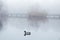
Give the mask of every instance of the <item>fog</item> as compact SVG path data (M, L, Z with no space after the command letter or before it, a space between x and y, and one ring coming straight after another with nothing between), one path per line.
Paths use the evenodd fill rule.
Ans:
M60 17L60 0L0 0L0 40L60 40L60 19L59 18L55 19L57 18L53 19L54 18L50 19L45 16L53 15L51 16L55 15L59 15ZM34 11L35 10L35 13L37 12L36 11L42 12L41 13L43 14L37 14L39 13L36 14L30 14L29 13L32 9ZM31 35L24 36L24 32L25 30L31 32ZM17 14L19 15L14 15ZM40 16L43 15L42 17ZM38 7L35 7L36 6ZM21 17L22 16L24 17Z
M18 13L25 13L29 10L30 6L35 5L37 2L39 4L41 9L43 9L47 10L48 14L60 14L60 10L59 12L60 8L60 0L7 0L7 4L9 12L13 13L11 12L15 13L13 12Z

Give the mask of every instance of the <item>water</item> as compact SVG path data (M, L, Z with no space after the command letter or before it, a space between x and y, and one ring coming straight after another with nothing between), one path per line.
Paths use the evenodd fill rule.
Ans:
M45 22L42 22L38 21L40 22L35 22L35 24L32 23L33 26L31 26L31 23L26 19L22 18L18 19L20 18L9 18L6 25L3 25L3 27L1 31L0 32L0 40L60 40L60 19L49 19ZM25 30L28 31L32 32L31 33L31 35L24 36L24 32ZM37 24L39 25L34 25Z

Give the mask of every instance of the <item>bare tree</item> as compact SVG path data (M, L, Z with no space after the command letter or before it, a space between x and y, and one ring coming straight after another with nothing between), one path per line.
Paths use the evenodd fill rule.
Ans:
M34 7L33 5L31 9L29 13L28 11L28 20L30 24L30 26L37 28L39 27L39 24L37 23L41 22L45 22L47 18L46 15L47 17L47 12L45 10L41 10L39 5L34 5Z
M7 18L6 17L7 15L4 9L3 8L3 4L2 0L0 0L0 30L1 30L3 26L3 22L6 21Z

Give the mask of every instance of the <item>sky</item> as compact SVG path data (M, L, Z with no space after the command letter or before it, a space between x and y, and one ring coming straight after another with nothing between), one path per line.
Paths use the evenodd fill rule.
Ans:
M40 6L41 10L46 10L48 14L60 14L60 10L59 12L60 8L60 0L7 0L5 1L7 9L9 13L27 13L28 11L29 9L30 11L31 6L36 5L34 4L38 4Z

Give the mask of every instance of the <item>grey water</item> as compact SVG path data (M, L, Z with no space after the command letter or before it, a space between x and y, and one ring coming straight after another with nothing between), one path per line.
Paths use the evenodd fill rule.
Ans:
M31 24L27 19L21 18L9 18L6 25L3 25L2 29L0 28L1 29L0 34L0 40L60 40L60 19L49 19L45 22L41 22L39 21L38 23L32 24L34 26L31 26ZM28 31L32 32L31 33L31 35L24 36L24 32L25 30ZM32 23L33 23L33 22L32 21ZM37 24L39 25L36 25Z

